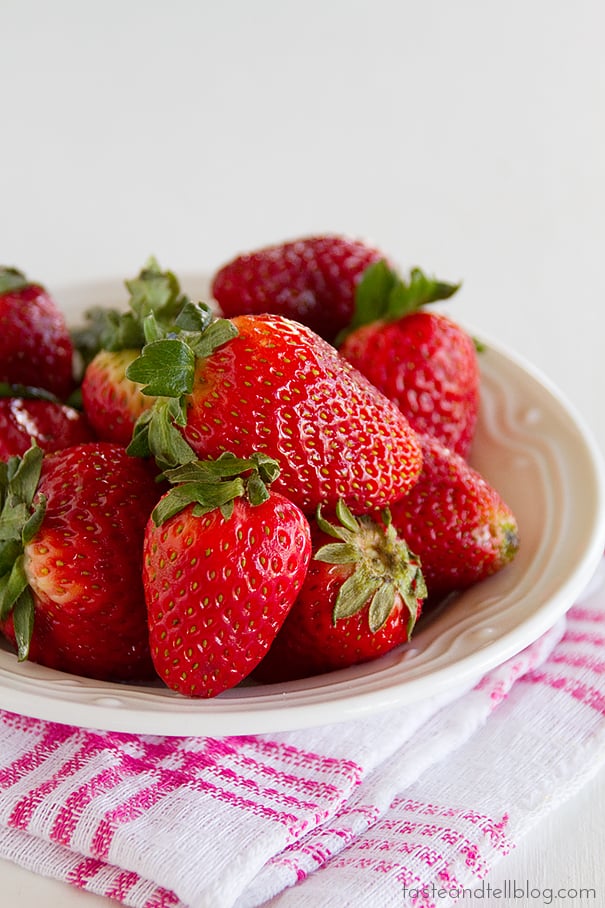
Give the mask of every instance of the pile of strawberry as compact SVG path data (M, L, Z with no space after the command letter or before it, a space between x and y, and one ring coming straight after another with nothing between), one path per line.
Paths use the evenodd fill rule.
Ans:
M505 567L519 547L516 518L496 490L468 464L480 398L478 355L473 339L449 317L425 305L452 296L458 286L435 281L416 268L402 279L378 250L343 237L321 235L239 256L216 272L212 285L213 307L185 297L175 276L150 260L135 280L125 282L130 295L128 311L98 308L88 313L87 325L70 333L59 308L44 289L11 267L0 270L0 629L21 659L101 680L160 680L186 696L212 697L248 678L271 683L326 672L375 658L408 641L421 613Z

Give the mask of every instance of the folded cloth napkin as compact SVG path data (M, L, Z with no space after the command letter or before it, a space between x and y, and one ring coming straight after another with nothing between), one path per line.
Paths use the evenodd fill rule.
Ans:
M89 730L0 712L0 855L34 871L138 908L228 908L310 906L359 908L366 905L431 908L451 905L462 888L475 886L532 825L585 782L605 761L605 559L583 597L550 632L466 691L457 690L411 707L392 709L359 721L280 734L218 738L145 736Z

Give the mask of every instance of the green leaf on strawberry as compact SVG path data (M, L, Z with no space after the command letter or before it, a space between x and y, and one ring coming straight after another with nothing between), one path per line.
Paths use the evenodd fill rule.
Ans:
M6 502L12 506L23 503L28 509L31 505L38 485L44 452L37 446L32 446L22 458L10 458L7 464L7 471Z
M213 321L204 331L186 335L186 339L197 357L201 359L207 357L216 349L226 343L238 334L237 328L230 320L219 318Z
M153 456L161 470L171 469L195 459L196 455L176 427L187 425L186 397L193 389L197 359L205 357L237 335L237 329L230 320L208 317L205 305L188 303L182 313L181 324L187 327L166 337L161 337L161 327L153 315L147 317L145 329L150 341L143 346L140 354L126 369L126 378L142 385L142 394L157 398L150 409L144 411L136 422L128 452L133 456L146 457Z
M230 481L218 482L190 481L175 487L164 497L155 509L152 516L156 525L160 526L192 503L197 506L194 511L196 517L216 508L222 510L236 498L244 496L245 486L241 477Z
M40 477L43 457L43 450L33 445L22 458L13 457L0 465L0 621L4 621L12 611L18 650L19 662L27 659L33 624L34 607L23 565L24 546L31 540L38 530L44 517L46 501L42 496L34 503Z
M261 453L253 455L249 458L240 458L228 451L215 460L195 460L165 471L163 475L174 487L162 497L151 516L156 526L160 526L190 504L196 504L194 515L199 516L218 507L226 518L232 510L231 505L236 498L246 497L252 506L257 506L269 498L267 486L279 475L279 468L276 461Z
M210 325L214 318L213 313L207 305L186 300L183 306L174 320L175 324L180 330L192 332L204 332Z
M413 268L407 281L400 277L383 259L368 266L363 275L355 291L355 308L353 317L349 326L338 338L337 345L350 332L361 326L379 320L394 320L409 314L430 303L448 299L456 293L461 285L443 282L427 275L419 268Z
M27 586L22 592L15 602L12 609L13 617L13 625L17 647L18 661L25 661L29 655L29 650L33 632L34 625L35 605L31 592Z
M4 266L0 268L0 294L9 293L27 286L29 282L24 274L17 269Z
M315 560L331 564L355 564L355 569L343 583L336 599L332 615L334 624L340 619L354 616L370 602L368 615L370 629L373 634L384 625L393 608L396 595L400 595L409 611L408 638L413 629L418 611L418 600L426 597L426 589L419 561L413 556L404 540L398 536L392 524L389 511L385 510L380 524L368 516L356 517L341 500L336 507L337 522L331 523L322 516L320 507L315 517L319 530L341 541L323 545L314 555Z
M195 366L195 354L188 344L176 338L152 341L144 347L140 356L127 368L127 376L130 380L143 384L142 393L151 396L179 397L192 391Z
M0 541L0 578L2 578L9 572L14 562L19 556L22 550L21 541L17 538L12 538ZM0 589L3 581L0 579Z
M279 474L279 466L275 460L262 452L254 452L250 458L241 458L230 452L226 452L215 460L198 461L194 464L186 464L165 473L166 477L173 483L196 481L203 480L209 482L234 477L252 470L258 473L259 477L267 484L272 482Z
M129 292L129 309L125 312L105 307L93 307L86 313L87 324L72 331L72 340L86 363L90 362L100 349L112 351L141 348L147 342L145 322L152 315L163 336L174 327L183 312L193 306L187 296L183 294L176 276L171 271L162 271L156 259L151 257L136 278L124 282ZM204 317L208 320L212 317L208 306ZM192 324L190 316L187 324ZM201 316L198 310L198 323Z
M174 318L182 306L186 298L182 295L178 279L171 271L162 271L155 257L150 257L144 267L136 278L124 282L130 293L130 306L133 312L141 319L151 312L155 313L160 318Z
M5 620L17 600L27 587L28 583L23 566L23 554L20 554L13 564L10 570L2 578L2 585L0 607L0 620Z
M130 456L144 458L154 457L157 464L161 470L167 470L196 459L196 455L176 427L185 421L183 398L176 399L162 398L155 401L153 407L143 412L135 425L132 439L126 450Z

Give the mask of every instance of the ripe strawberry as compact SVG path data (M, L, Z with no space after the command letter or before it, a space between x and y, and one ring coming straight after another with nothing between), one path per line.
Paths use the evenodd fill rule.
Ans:
M288 317L301 322L329 341L348 325L353 314L353 301L355 287L368 265L383 258L380 252L361 241L333 235L325 235L304 238L265 248L239 256L222 267L213 278L212 293L226 316L272 313Z
M457 286L437 283L427 278L417 268L413 271L410 283L406 285L381 263L367 272L359 288L357 313L352 332L347 335L339 348L342 355L358 369L404 413L416 431L433 435L465 457L469 454L477 420L480 394L480 378L475 346L471 337L458 325L444 315L419 309L425 303L445 298L455 292Z
M100 350L86 368L81 387L82 404L88 420L93 427L98 438L127 446L131 440L135 423L141 414L153 405L153 398L141 394L141 386L126 378L126 368L140 355L140 349L126 349L116 351Z
M138 355L146 342L145 325L148 316L153 315L154 325L172 326L193 305L181 292L178 280L172 272L163 272L155 259L150 258L137 278L125 282L129 293L129 309L124 312L96 307L87 313L89 323L73 333L75 343L86 364L81 389L83 406L88 419L99 439L126 445L130 442L136 421L143 411L151 407L153 400L141 394L140 386L126 378L126 368Z
M368 516L356 518L343 504L338 503L335 522L326 521L320 513L311 521L313 556L301 591L272 647L254 675L260 680L276 682L323 673L374 659L408 640L421 610L426 591L418 559L410 551L405 541L398 536L386 513L381 521Z
M500 570L514 558L519 545L518 526L514 514L495 489L459 455L441 445L437 439L424 435L421 439L423 454L423 467L420 479L405 498L394 504L391 509L393 524L420 558L427 586L431 599L464 589Z
M56 303L42 286L28 281L20 271L10 268L0 268L0 381L44 388L62 399L67 398L75 386L73 371L73 347L64 318Z
M157 673L170 688L191 697L213 697L243 681L262 659L275 637L302 584L310 555L310 531L306 518L294 504L279 494L268 492L264 483L275 477L277 464L259 454L245 461L228 454L215 461L194 462L166 474L175 485L159 502L145 534L143 575L148 608L151 650Z
M128 378L145 384L144 393L161 397L152 410L142 416L129 451L144 456L153 453L163 469L199 457L217 457L228 448L247 458L256 450L277 460L281 471L272 488L291 498L306 513L313 513L320 502L333 506L341 498L358 513L381 507L404 495L418 477L421 464L419 444L405 417L331 346L302 324L274 314L220 319L202 333L184 333L148 344L127 371Z
M1 504L0 529L0 628L17 649L19 660L26 658L52 668L102 680L144 679L155 676L149 651L145 601L142 580L142 548L145 525L160 493L145 463L129 457L123 447L106 443L87 443L46 455L37 447L30 448L23 458L12 458L0 467Z
M14 455L23 455L33 442L48 452L55 451L81 443L93 440L93 434L84 417L79 411L56 400L40 397L38 389L28 389L17 386L8 386L0 389L0 394L4 390L8 396L0 397L0 460L5 460Z

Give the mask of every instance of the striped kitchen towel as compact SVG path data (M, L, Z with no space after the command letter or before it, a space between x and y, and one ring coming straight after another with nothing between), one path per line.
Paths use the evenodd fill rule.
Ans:
M406 908L445 908L461 888L475 886L539 819L572 793L605 763L605 560L582 598L550 632L467 690L455 690L429 701L383 712L357 721L287 733L218 738L145 736L89 730L0 712L0 855L32 870L137 908L251 908L262 905L274 908L359 908L368 904Z

